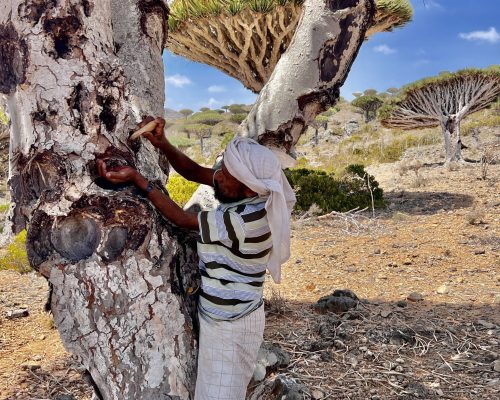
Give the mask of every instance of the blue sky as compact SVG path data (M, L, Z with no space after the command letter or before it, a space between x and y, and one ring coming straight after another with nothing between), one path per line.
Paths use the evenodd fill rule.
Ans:
M363 45L346 82L341 91L342 96L352 100L352 93L370 88L383 91L390 87L398 87L424 77L435 75L442 71L453 71L469 67L485 67L495 64L500 64L500 0L412 0L414 11L413 21L404 27L389 33L383 33L375 35ZM178 110L184 108L198 110L202 107L218 108L224 105L235 103L251 104L257 97L245 88L237 81L214 68L173 55L166 51L164 56L166 87L166 106Z

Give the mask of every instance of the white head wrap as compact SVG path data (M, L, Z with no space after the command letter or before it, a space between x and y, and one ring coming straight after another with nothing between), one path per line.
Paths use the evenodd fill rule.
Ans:
M273 245L270 255L268 268L275 282L279 283L281 279L281 264L287 261L290 256L290 217L296 199L293 191L281 168L281 163L275 154L269 149L248 138L237 137L230 142L225 151L223 159L226 167L231 175L255 192L262 196L269 196L266 202L265 207L272 237Z

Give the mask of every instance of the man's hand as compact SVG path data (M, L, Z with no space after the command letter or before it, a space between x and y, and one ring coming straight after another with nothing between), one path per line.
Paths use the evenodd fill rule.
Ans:
M98 171L100 176L105 179L114 184L129 183L133 183L135 184L140 175L134 168L127 166L120 166L109 169L108 168L105 161L101 159L97 159L97 165Z
M153 132L145 132L142 136L150 141L153 146L157 148L162 148L168 143L166 137L164 133L165 121L163 118L154 118L150 116L146 116L137 127L141 128L151 121L156 121L158 125Z

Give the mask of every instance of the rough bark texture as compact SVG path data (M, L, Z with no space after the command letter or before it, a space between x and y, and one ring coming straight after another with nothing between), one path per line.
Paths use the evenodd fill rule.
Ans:
M253 108L240 127L240 134L257 139L260 143L289 152L310 123L320 113L332 106L339 99L339 91L344 82L362 44L367 30L372 23L375 10L374 0L347 0L341 1L321 0L306 0L303 5L304 11L288 51L281 57L269 80L262 90Z
M10 218L13 231L18 232L28 226L27 250L31 265L48 278L53 289L51 304L55 322L67 350L77 356L90 373L103 399L187 399L192 394L196 361L196 339L192 329L194 300L187 295L195 270L196 257L192 239L168 226L150 205L129 187L114 187L96 178L95 159L103 156L109 165L124 164L135 166L149 179L164 183L167 178L161 169L157 152L148 144L130 147L126 139L141 114L162 115L164 80L161 54L166 38L167 5L160 1L126 0L99 1L85 0L14 0L0 4L0 91L7 95L11 126L10 161L10 184L14 202Z
M256 13L247 8L235 15L224 13L215 17L200 18L183 22L169 35L167 47L174 53L195 61L210 65L237 79L246 87L258 94L272 74L282 54L288 49L303 11L303 5L292 3L285 6L276 6L272 11L265 13ZM375 22L366 32L366 38L376 33L390 30L407 22L396 13L392 13L381 10L376 14ZM341 8L345 8L344 2L330 1L334 8L338 2Z
M449 76L439 77L409 86L401 96L402 97L391 102L382 111L382 124L387 127L405 129L405 130L441 126L445 143L446 161L462 161L460 127L461 121L468 115L484 108L497 99L500 94L500 71L498 67L483 71L479 70L465 70Z

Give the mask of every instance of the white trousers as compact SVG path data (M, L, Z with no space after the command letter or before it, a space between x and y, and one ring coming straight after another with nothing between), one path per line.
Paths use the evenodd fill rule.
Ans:
M217 321L199 314L200 330L197 379L194 400L245 400L246 391L253 374L259 349L262 342L265 322L264 305L261 305L258 309L239 319L232 321Z

